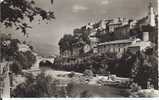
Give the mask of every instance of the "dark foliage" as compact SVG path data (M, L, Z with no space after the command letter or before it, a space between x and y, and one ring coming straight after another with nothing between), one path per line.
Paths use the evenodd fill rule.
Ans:
M3 37L2 35L0 39L1 43L0 41L1 53L1 60L4 59L2 60L9 61L13 61L13 63L10 67L10 69L13 73L17 74L21 72L22 69L28 69L35 63L36 59L36 58L32 51L21 52L17 49L20 49L18 48L18 44L20 44L20 41L17 39L12 39L11 37L7 35L3 35Z
M84 91L80 94L81 99L82 98L86 98L94 96L93 95L90 91L86 90Z
M72 71L83 73L86 69L90 69L95 74L107 75L109 71L112 74L116 74L117 76L124 77L133 78L135 82L139 84L142 88L147 88L147 82L150 82L152 86L153 85L155 89L158 89L158 63L156 50L155 52L154 49L150 48L147 48L145 52L141 51L136 52L136 54L134 54L130 52L129 51L123 54L121 58L116 57L116 53L107 53L99 55L88 55L86 59L82 58L82 62L69 65L60 64L56 63L57 62L55 59L55 63L54 66L52 68L57 70L61 70Z
M144 88L148 88L148 82L150 82L150 86L151 85L156 89L158 89L158 59L156 54L155 56L155 51L152 51L149 49L147 49L146 52L141 52L140 56L139 61L136 61L133 67L133 71L134 69L136 73L134 75L134 81L143 88L146 89ZM139 65L140 66L135 66L135 65ZM151 51L151 53L149 52Z
M43 73L42 72L39 76L35 77L31 75L28 75L27 78L26 82L21 84L17 86L15 90L12 91L12 97L24 97L28 98L33 97L31 98L36 97L64 97L68 96L71 97L72 90L74 86L74 83L70 83L65 87L63 86L59 87L60 83L60 81L58 80L53 79L49 76L47 76Z
M59 42L60 52L62 53L66 50L68 50L72 52L73 48L79 48L77 47L83 48L85 44L90 44L90 42L89 37L88 37L91 32L90 33L90 29L86 29L86 27L82 27L79 29L74 29L74 31L73 35L69 34L63 36L63 38L61 38Z
M68 77L71 78L75 76L75 72L70 72L72 73L68 74Z
M14 97L49 97L48 89L50 88L49 85L51 81L51 78L47 76L46 78L44 74L39 74L41 75L37 76L34 80L33 77L28 77L27 81L26 82L19 85L17 87L13 92L12 95Z
M14 62L14 63L10 65L10 69L13 73L17 74L20 74L22 70L22 69L21 65L17 62Z
M68 34L64 35L63 37L59 42L60 51L62 52L66 50L70 50L71 52L73 45L73 41L75 41L75 40L72 35Z
M18 43L19 43L21 42L17 39L11 39L11 36L9 35L5 35L4 33L4 35L0 37L0 41L1 53L1 61L3 59L8 60L12 60L16 53L18 49Z
M26 51L28 52L17 52L15 56L14 55L14 60L12 66L11 64L10 69L13 73L18 74L23 70L21 69L27 69L31 68L31 66L35 63L36 59L36 58L31 51Z
M34 0L4 0L0 3L1 9L1 17L0 21L7 27L12 27L13 25L17 27L16 28L18 31L19 29L23 32L22 33L26 34L27 33L26 30L27 28L31 28L31 26L27 25L29 24L24 21L25 18L29 19L30 23L31 22L33 21L35 16L39 15L42 19L43 20L50 20L55 18L54 15L55 14L51 11L47 11L41 8L37 7ZM53 3L53 0L51 0L51 3Z

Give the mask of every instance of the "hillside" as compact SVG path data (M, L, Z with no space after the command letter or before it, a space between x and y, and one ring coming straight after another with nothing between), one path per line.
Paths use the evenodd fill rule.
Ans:
M38 43L34 42L30 44L34 47L35 51L36 52L40 55L38 56L42 56L49 57L47 56L57 55L58 53L58 47L57 46L45 43Z

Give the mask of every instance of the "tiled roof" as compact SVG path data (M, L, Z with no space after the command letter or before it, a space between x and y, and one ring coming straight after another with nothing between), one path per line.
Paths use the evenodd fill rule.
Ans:
M118 23L111 23L108 25L122 25L122 23L120 22L116 22Z
M131 39L126 39L124 40L118 40L107 42L101 43L97 45L100 46L105 45L114 44L127 43L130 43L134 41Z

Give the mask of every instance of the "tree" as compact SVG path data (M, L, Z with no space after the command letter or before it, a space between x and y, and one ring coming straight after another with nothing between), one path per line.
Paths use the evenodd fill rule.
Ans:
M9 59L14 58L12 57L16 55L15 54L18 50L18 43L19 43L21 42L17 39L11 39L11 36L9 35L4 35L2 34L1 38L0 36L0 40L1 54L2 52L1 58L7 60L11 60Z
M73 46L72 45L73 40L74 40L72 35L70 34L66 34L62 37L64 38L61 38L59 42L60 52L62 52L66 50L70 50L71 51Z
M9 44L8 51L7 52L10 57L15 55L15 54L18 50L18 43L19 43L21 42L17 39L11 39L10 46Z
M31 68L34 63L35 63L36 59L36 58L31 51L23 52L18 52L20 51L16 52L15 56L14 54L14 60L12 65L11 63L10 69L13 73L18 74L20 74L22 69L27 69Z
M49 76L45 76L44 73L41 74L34 79L33 80L33 76L31 75L29 75L29 78L28 76L26 82L19 85L17 87L13 92L13 96L16 97L50 97L48 90L49 90L51 82L51 77Z
M138 68L138 72L135 78L134 78L137 83L143 87L141 88L148 88L148 84L146 83L150 82L152 86L156 89L158 89L158 60L154 57L157 55L147 55L143 53L141 56L142 58L141 62L141 66ZM142 82L141 80L142 78Z
M20 73L21 73L22 69L21 65L16 61L15 63L14 61L14 63L10 65L10 69L12 72L13 73L17 74L16 75Z
M92 70L88 69L86 69L83 73L83 75L89 78L92 78L93 77L93 73Z
M135 59L134 59L133 63L129 64L131 67L131 73L133 80L134 78L134 82L135 82L143 88L145 89L149 87L148 84L149 83L156 89L158 89L158 58L156 54L154 53L157 52L157 49L155 52L155 49L152 50L152 48L148 48L146 49L144 50L146 51L141 51L137 54ZM130 60L127 62L130 62L131 58Z
M47 11L41 8L36 6L36 4L34 0L4 0L0 3L1 11L1 17L0 22L7 27L17 26L16 27L17 31L18 30L20 29L24 34L24 36L27 32L26 31L27 28L31 28L31 26L29 26L27 22L24 21L24 19L28 18L31 23L33 21L35 16L39 15L42 19L43 20L50 20L55 18L53 11ZM53 0L51 0L51 4L53 4Z
M52 77L48 76L47 76L43 73L41 73L41 74L35 77L33 75L29 74L25 77L27 78L26 82L23 83L17 86L16 89L13 90L12 95L14 97L65 97L66 95L65 91L67 91L67 95L70 96L71 96L72 90L74 86L74 85L71 84L73 83L69 83L69 84L66 88L62 86L63 87L59 87L60 81L60 80L53 79Z

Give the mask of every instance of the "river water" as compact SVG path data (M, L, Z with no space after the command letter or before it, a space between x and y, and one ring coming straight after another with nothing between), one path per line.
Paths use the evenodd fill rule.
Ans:
M101 86L97 85L85 84L74 84L72 91L71 90L72 94L71 92L72 97L81 97L81 95L84 91L88 93L86 94L91 96L89 97L122 97L120 98L124 97L128 97L127 90L122 88L119 88L111 86ZM70 72L60 71L56 71L49 68L44 70L46 71L45 72L49 75L55 77L55 76L61 74L59 75L63 74L67 74Z
M128 95L126 89L122 89L109 86L104 86L90 85L83 85L79 84L81 85L76 85L76 86L73 91L72 93L73 97L81 97L80 95L85 91L87 91L87 95L91 97L103 97L101 98L107 97L105 98L110 97L116 97L114 98L118 97L122 97L120 98L124 97L128 97Z

